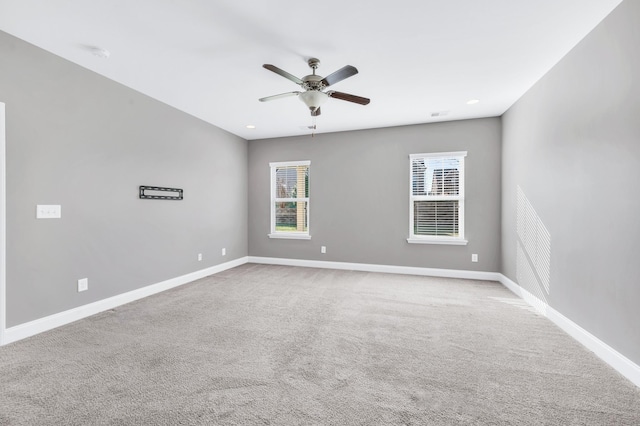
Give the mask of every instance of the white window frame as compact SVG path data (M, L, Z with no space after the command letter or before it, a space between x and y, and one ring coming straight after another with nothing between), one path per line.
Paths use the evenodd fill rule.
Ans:
M465 183L465 163L466 151L459 151L457 152L450 152L411 154L409 158L409 238L407 238L407 243L418 244L437 244L460 245L465 245L469 242L465 239L464 225L465 223L464 217ZM416 159L434 159L444 157L455 158L460 161L459 182L459 194L452 196L432 196L422 195L418 196L413 194L413 161ZM454 237L450 236L436 236L414 235L414 202L423 200L435 201L458 200L458 236Z
M276 198L276 171L278 167L305 166L309 167L309 180L310 178L310 161L289 161L287 162L273 162L269 163L270 169L270 229L269 238L290 239L303 239L307 240L311 239L310 231L310 197L282 198ZM276 231L276 202L307 202L306 217L307 231Z

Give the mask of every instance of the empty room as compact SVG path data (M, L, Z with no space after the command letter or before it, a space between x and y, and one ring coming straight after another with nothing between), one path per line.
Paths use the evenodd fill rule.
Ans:
M0 0L0 425L640 425L640 136L640 2L635 0L443 1L356 2L275 0L271 2L110 0Z

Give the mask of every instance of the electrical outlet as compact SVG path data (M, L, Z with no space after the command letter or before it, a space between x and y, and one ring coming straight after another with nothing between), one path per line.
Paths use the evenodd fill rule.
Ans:
M202 253L199 253L197 257L198 261L202 261L203 258Z
M88 278L82 278L84 279L79 279L77 283L77 291L80 292L88 290Z
M36 214L36 219L43 219L52 218L54 219L61 218L61 205L37 205Z
M321 252L322 254L326 254L326 246L321 246Z
M226 256L226 248L222 248L222 252L221 250L222 256Z
M472 262L478 262L478 254L472 254Z

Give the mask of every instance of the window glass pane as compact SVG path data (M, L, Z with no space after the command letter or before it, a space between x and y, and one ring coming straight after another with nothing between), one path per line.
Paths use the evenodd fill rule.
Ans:
M426 236L459 236L459 218L458 213L459 201L414 201L414 234Z
M308 232L308 202L276 202L275 205L276 220L275 227L275 231L284 232Z
M289 166L287 167L280 167L276 168L276 198L295 198L297 191L296 166Z
M412 160L412 189L413 195L459 195L460 160L456 158L451 158L443 157L441 158L418 158Z
M285 167L276 167L276 198L304 198L308 197L308 166L285 166Z

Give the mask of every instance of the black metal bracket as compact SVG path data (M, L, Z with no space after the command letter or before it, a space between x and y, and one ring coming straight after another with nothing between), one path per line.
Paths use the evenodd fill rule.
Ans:
M183 200L183 190L178 188L172 188L149 186L139 186L139 199L150 199L173 200ZM149 191L153 193L145 193L145 191ZM162 194L167 192L167 195Z

